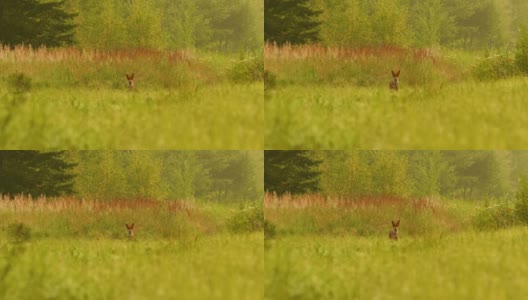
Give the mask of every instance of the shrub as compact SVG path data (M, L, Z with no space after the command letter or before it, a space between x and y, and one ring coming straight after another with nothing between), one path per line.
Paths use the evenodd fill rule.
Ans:
M229 218L227 222L227 226L229 230L235 233L241 233L259 231L263 230L264 226L264 216L262 207L249 207L238 211Z
M520 220L523 222L528 224L528 182L525 177L521 177L520 179L520 183L518 193L517 191L516 198L517 202L515 208L516 213Z
M480 80L493 80L511 77L517 74L518 70L516 65L515 60L505 55L496 55L481 60L475 65L473 69L473 73L476 78Z
M22 223L12 223L7 226L7 232L8 236L12 241L17 243L24 242L29 240L31 236L31 230L29 227Z
M264 79L264 60L262 55L255 57L243 58L232 66L229 72L229 77L233 82L238 83L260 81Z
M481 229L497 229L509 227L518 224L518 219L514 209L511 208L506 205L495 205L497 206L488 207L481 210L477 215L474 220L474 224L476 228Z
M275 237L276 233L276 226L273 224L265 220L264 223L264 233L265 239L271 239Z
M20 72L19 72L11 74L7 77L7 81L8 85L13 92L18 94L26 92L29 92L31 88L31 78L30 78L26 75Z
M264 79L265 89L268 90L272 89L276 86L277 80L276 75L275 75L267 70L264 73Z
M515 61L516 65L520 71L526 74L528 74L528 32L525 28L521 29L521 30L519 38L516 47Z

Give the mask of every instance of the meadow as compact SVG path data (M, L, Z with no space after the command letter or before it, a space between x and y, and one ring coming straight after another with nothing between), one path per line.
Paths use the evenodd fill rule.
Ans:
M21 46L13 49L5 48L0 49L0 147L12 149L227 149L261 149L263 144L263 132L264 114L263 110L262 55L254 53L232 55L194 51L118 50L111 51L83 50L73 48L35 49ZM129 90L125 73L135 73L135 86L133 90Z
M265 102L265 148L270 149L346 149L350 148L369 149L519 149L528 141L522 129L527 120L527 99L524 92L528 87L528 78L521 76L508 77L497 74L486 80L476 79L476 66L484 61L483 54L441 49L406 49L394 47L364 48L332 48L312 45L280 47L268 44L265 48L266 83ZM399 92L389 90L389 83L392 79L391 70L401 70Z
M316 195L278 197L268 194L265 199L266 236L265 247L265 299L475 299L510 299L521 298L527 293L524 249L528 228L514 222L504 226L492 221L499 216L495 212L511 213L511 206L505 205L498 209L497 204L480 201L472 202L465 200L424 198L420 199L399 199L386 197L366 199L342 199L321 197ZM388 237L391 219L401 219L399 241L391 241Z
M5 199L0 200L0 293L1 299L116 299L262 299L264 266L263 255L262 206L255 203L241 203L221 204L212 202L186 201L156 202L144 199L129 201L98 201L69 198L31 199L19 196L13 200ZM125 223L135 223L134 238L128 239Z

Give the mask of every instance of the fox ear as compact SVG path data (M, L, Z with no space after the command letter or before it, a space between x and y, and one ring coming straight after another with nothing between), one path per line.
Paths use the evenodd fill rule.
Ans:
M400 74L400 70L398 70L396 74L396 76L399 76Z
M396 223L396 226L399 226L400 225L400 221L399 219Z
M125 74L127 79L130 79L129 75L127 74Z
M396 224L395 222L391 220L392 225L393 227L397 225Z
M132 223L131 226L132 229L134 227L134 223Z
M132 75L131 74L130 79L134 79L135 74L133 72Z
M391 72L393 77L396 76L394 71L392 69Z

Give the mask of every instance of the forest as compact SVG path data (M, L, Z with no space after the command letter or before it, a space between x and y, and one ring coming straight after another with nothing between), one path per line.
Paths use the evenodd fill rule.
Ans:
M424 197L439 196L463 199L489 199L513 197L518 189L521 178L528 176L528 154L524 151L416 151L266 151L265 166L266 173L265 188L267 192L298 194L316 192L329 196L356 198L378 196L413 197ZM286 169L290 172L281 171Z
M316 42L329 46L339 46L354 47L388 45L397 46L427 47L439 45L450 47L469 49L479 49L510 48L514 47L521 28L528 26L528 3L521 0L471 0L467 1L445 0L400 0L396 1L384 0L372 1L350 0L346 1L312 0L293 1L283 0L265 0L265 39L269 42L298 44ZM290 15L296 17L284 17Z
M22 1L2 1L1 7L3 16L0 28L0 44L8 44L12 46L23 43L34 47L74 45L84 49L128 49L132 48L161 49L198 49L228 52L249 51L260 49L262 45L263 31L261 23L254 21L263 18L262 2L254 0L214 0L200 1L182 0L176 1L162 0L133 1L109 0L100 1L88 0L49 1L26 0ZM14 18L15 14L22 14L22 17Z
M36 198L40 196L74 196L86 199L111 200L121 199L184 200L202 199L223 202L233 202L262 199L262 153L255 151L68 151L50 152L28 151L0 151L0 194L5 195L29 194Z

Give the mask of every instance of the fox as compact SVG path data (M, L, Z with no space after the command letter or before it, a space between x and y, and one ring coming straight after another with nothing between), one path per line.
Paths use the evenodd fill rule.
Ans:
M134 78L135 74L133 72L130 76L127 74L125 74L128 81L128 86L129 90L132 90L133 89L135 85L134 82Z
M130 224L132 225L126 224L125 224L128 231L128 236L131 240L134 236L134 223Z
M399 80L400 70L399 70L396 72L395 73L392 69L391 71L393 78L394 79L390 82L389 86L391 90L399 91Z
M398 240L398 234L400 222L400 220L395 221L397 222L391 220L392 225L393 229L389 232L389 239L394 240Z

